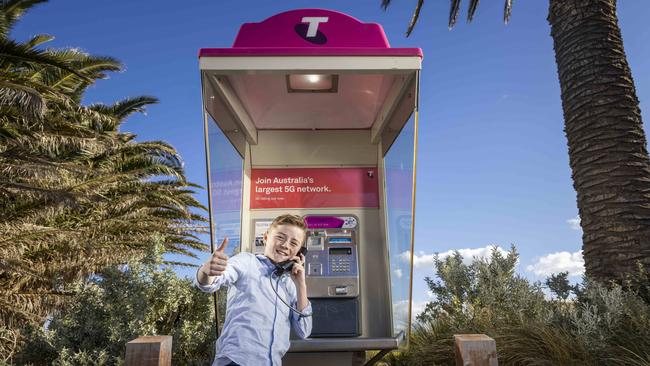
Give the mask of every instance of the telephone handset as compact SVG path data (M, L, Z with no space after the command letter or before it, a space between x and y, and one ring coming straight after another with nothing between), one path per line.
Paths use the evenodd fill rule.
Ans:
M310 317L312 314L305 314L299 311L284 300L278 293L276 289L279 286L280 276L286 272L290 272L296 262L292 260L288 260L277 264L273 274L277 276L276 284L274 287L272 280L273 275L269 276L269 281L272 289L275 293L278 299L288 307L292 311L296 313L302 317ZM306 255L307 251L306 246L302 246L299 251L299 254Z
M282 274L286 272L290 272L292 270L293 266L296 262L293 260L289 260L278 263L274 272L277 276L281 276ZM306 255L307 251L307 250L306 246L302 246L299 251L299 254Z

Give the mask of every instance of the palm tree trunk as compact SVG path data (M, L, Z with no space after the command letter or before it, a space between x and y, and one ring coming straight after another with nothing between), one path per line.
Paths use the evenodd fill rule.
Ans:
M638 261L650 269L650 166L639 106L633 81L624 50L616 13L616 0L550 0L548 20L551 28L561 89L561 94L572 175L583 232L583 252L587 275L602 281L615 280L619 282L636 271Z

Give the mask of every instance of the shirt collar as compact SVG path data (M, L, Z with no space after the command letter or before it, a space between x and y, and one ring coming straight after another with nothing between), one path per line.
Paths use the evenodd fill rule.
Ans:
M256 254L256 258L262 263L268 267L273 268L277 267L276 266L268 257L262 254Z
M256 254L256 257L260 263L264 266L267 272L267 275L272 276L272 273L276 270L277 266L266 256L262 254Z

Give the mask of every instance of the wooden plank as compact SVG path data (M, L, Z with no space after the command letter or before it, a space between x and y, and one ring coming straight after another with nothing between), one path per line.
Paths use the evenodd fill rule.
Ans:
M495 340L483 334L461 334L459 335L454 335L456 363L456 366L498 366Z
M131 341L127 343L126 348L125 366L171 366L172 342L172 336L143 336Z

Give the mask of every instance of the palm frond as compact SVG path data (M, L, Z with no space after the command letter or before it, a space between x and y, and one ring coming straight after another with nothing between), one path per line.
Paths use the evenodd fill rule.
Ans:
M9 39L0 38L0 65L4 68L11 66L11 63L16 63L21 66L33 68L36 64L40 68L44 66L50 66L61 69L74 74L85 80L90 81L89 78L71 66L68 61L63 58L55 56L46 51L36 49L25 44L21 44Z
M476 10L479 4L479 1L481 0L470 0L468 11L467 21L470 22L472 21Z
M85 88L98 79L104 79L107 71L121 71L124 67L119 61L114 58L105 56L92 56L78 49L65 49L61 50L48 50L51 55L58 58L67 60L73 68L88 78L81 78L76 74L57 68L50 68L42 70L45 83L53 87L61 89L69 94L80 95L85 89Z
M48 0L5 0L0 3L0 37L7 37L10 31L20 17L28 10L38 3L46 2Z
M410 22L407 29L406 35L408 38L412 32L419 18L420 12L424 2L424 0L418 0L418 2L415 9Z
M41 92L23 83L15 83L8 80L4 80L0 79L0 105L5 106L13 106L18 108L25 114L32 118L42 118L45 112L46 103Z
M45 34L39 34L41 35L36 35L31 38L30 40L25 43L26 46L32 48L38 46L42 44L50 41L54 39L54 36L49 35Z
M509 22L511 14L513 2L513 0L505 0L504 7L504 23L507 24Z
M118 127L120 122L133 113L145 113L146 111L145 106L158 103L158 99L150 96L138 96L140 97L128 98L109 106L101 104L95 104L88 107L90 109L114 118L119 122L112 126L107 126L106 131L114 131Z
M456 23L458 18L461 1L462 0L451 0L451 5L450 9L448 25L449 29L452 29Z
M456 25L460 9L461 0L450 0L450 7L448 24L448 28L451 29ZM406 36L408 37L412 32L419 19L419 17L424 0L418 0L416 7L407 29ZM470 0L467 17L468 22L472 21L479 4L480 0ZM508 24L511 14L513 0L505 0L504 9L504 22ZM382 0L381 6L385 11L390 4L392 0Z
M163 261L162 263L165 265L173 266L175 267L179 267L194 268L198 267L198 265L193 263L176 261Z

